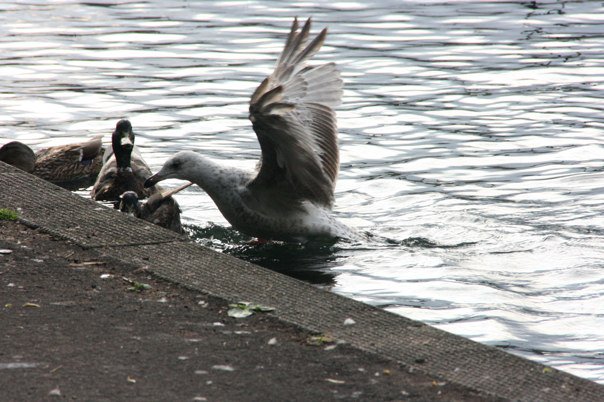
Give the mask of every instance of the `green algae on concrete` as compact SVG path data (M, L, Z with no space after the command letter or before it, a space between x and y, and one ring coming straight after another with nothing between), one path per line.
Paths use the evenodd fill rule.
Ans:
M0 220L3 220L14 221L18 220L19 216L18 212L14 210L5 208L0 208Z

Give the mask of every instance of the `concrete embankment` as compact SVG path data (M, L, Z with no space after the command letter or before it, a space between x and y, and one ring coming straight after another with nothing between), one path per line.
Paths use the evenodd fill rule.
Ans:
M12 250L0 258L0 276L4 323L0 329L2 344L0 355L1 389L20 376L49 385L79 357L69 353L69 343L75 350L89 350L83 345L90 341L91 333L77 334L88 327L98 329L83 311L57 327L51 322L60 323L60 303L42 314L49 298L57 302L69 296L72 309L96 295L113 292L110 298L95 297L103 312L117 312L102 317L105 347L139 337L136 341L155 349L135 355L108 356L104 367L114 367L126 377L121 387L114 384L116 394L102 394L92 372L105 377L91 364L88 381L77 388L63 384L61 395L69 398L165 400L158 392L162 389L172 392L163 397L194 400L319 400L345 398L361 400L511 400L540 401L604 401L603 386L344 297L195 244L187 238L104 207L13 168L0 162L0 207L19 211L20 222L0 223L0 247ZM120 306L131 304L145 310L164 301L157 290L165 287L180 300L201 300L216 308L194 306L184 313L178 308L151 317L138 311L119 314ZM91 275L87 280L102 284L71 295L67 287L56 285L55 291L48 283L53 277L45 276L43 266L57 264L55 281L68 280L69 275ZM228 302L246 301L275 308L274 312L257 314L248 321L228 317L225 312ZM195 345L197 352L179 354L144 336L151 330L181 338L180 345ZM56 350L58 355L44 357L56 363L18 368L24 356L29 356L27 344L19 341L19 336L36 343L31 350ZM154 281L153 291L127 292L120 287L125 276ZM322 334L344 343L317 347L304 342L315 334ZM23 276L20 257L39 260L38 275ZM22 394L11 386L10 395L17 400L37 399L41 391L33 386ZM240 366L263 367L281 363L279 371L256 369L245 372L227 362L245 360ZM180 380L169 380L174 372L173 363L198 365L180 372ZM118 279L111 284L97 279L103 269ZM233 340L239 326L244 325L251 338ZM205 379L215 371L232 375L231 380ZM98 260L101 268L73 260L74 254L91 262ZM18 248L33 236L39 239L28 248ZM36 290L45 296L34 303L18 297L36 298ZM229 328L221 333L209 324L217 322ZM169 384L184 381L182 395ZM143 373L155 372L154 380L145 383ZM35 328L56 328L36 337ZM26 281L21 293L15 289L15 281ZM237 377L245 387L228 388ZM130 328L124 333L111 333L111 328ZM155 392L149 396L141 389L141 383ZM135 316L139 313L146 317L139 327ZM27 334L17 331L14 326L32 329ZM185 330L170 333L185 321ZM130 377L124 367L139 373ZM224 364L211 357L223 356ZM151 303L154 294L161 301ZM68 333L73 326L73 339Z

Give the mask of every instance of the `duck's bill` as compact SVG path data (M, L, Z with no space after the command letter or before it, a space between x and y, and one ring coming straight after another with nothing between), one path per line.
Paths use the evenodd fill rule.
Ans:
M163 199L171 196L187 188L193 184L194 183L190 182L180 186L173 189L167 190L161 193Z

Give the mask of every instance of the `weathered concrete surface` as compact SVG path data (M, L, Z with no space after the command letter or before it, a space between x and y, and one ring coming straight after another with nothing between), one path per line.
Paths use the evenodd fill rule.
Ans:
M388 358L424 372L486 394L510 400L543 401L604 401L604 386L591 382L434 328L322 290L288 277L207 249L170 232L103 207L31 176L0 164L0 207L19 209L24 222L39 227L52 234L70 240L83 247L96 249L104 255L142 267L165 279L182 284L188 288L231 301L243 300L276 307L275 316L282 320L312 331L331 334L357 348ZM355 325L343 325L346 319L354 319Z
M12 252L0 255L0 401L37 401L62 399L76 401L301 401L426 401L501 402L496 398L401 366L394 361L343 344L315 342L310 333L267 314L258 313L243 319L228 317L226 301L161 279L138 267L113 258L100 256L95 248L86 249L18 222L0 221L0 248ZM146 284L144 291L134 291L132 283Z

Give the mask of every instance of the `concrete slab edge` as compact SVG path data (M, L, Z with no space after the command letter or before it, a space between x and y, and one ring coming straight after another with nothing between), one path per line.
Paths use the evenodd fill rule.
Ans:
M248 301L275 307L274 315L279 319L314 332L330 334L359 349L391 359L403 365L483 393L510 400L543 401L595 401L604 400L604 386L577 377L437 329L429 326L317 288L311 285L220 253L188 241L183 237L109 209L45 182L35 177L18 171L0 162L0 208L19 209L22 223L35 227L85 248L96 248L99 253L140 267L145 266L153 274L191 289L215 296L231 302ZM125 233L135 234L126 241L120 239ZM352 319L355 324L345 325L345 319ZM88 221L96 222L92 232Z

